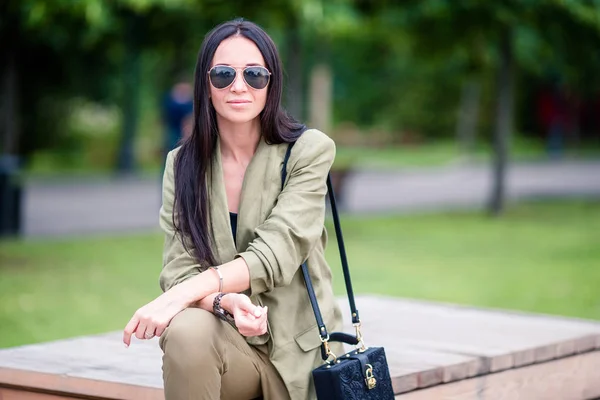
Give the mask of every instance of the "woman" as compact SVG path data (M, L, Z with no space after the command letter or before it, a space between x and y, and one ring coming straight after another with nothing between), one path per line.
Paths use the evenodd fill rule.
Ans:
M193 133L181 147L169 153L163 182L163 205L160 212L160 224L166 235L160 284L164 294L137 311L125 328L124 341L128 347L132 335L145 340L159 335L163 353L163 374L166 399L287 399L315 398L310 371L321 364L320 339L300 268L302 262L307 259L315 290L327 325L332 331L341 329L341 316L332 291L330 270L324 258L327 235L324 228L326 177L335 157L334 142L318 130L308 130L285 113L280 105L282 93L282 69L275 45L268 35L255 24L242 20L235 20L218 26L206 36L199 53L195 74ZM285 186L281 190L281 172L283 159L290 142L295 142L287 167Z

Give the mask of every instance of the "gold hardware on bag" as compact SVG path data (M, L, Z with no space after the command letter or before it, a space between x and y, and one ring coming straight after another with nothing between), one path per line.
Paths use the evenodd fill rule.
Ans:
M367 348L364 342L364 339L361 332L361 322L353 324L354 328L355 326L356 333L356 337L358 342L356 346L358 352L362 353L363 352L367 350Z
M368 389L370 390L376 387L377 380L374 376L373 372L373 368L371 364L366 364L367 368L365 375L366 375L365 382L366 384Z
M336 355L332 352L330 348L328 342L329 338L329 334L326 339L321 338L321 340L325 348L325 351L328 358L324 361L326 363L331 365L336 363L337 359ZM329 360L329 357L332 357L332 360Z

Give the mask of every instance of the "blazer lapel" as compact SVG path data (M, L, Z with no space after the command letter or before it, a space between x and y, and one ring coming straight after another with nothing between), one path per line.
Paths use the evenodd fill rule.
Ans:
M254 228L258 226L266 219L267 203L272 196L273 185L280 185L281 165L285 148L281 146L269 145L261 138L256 151L246 170L241 191L238 212L236 242L233 239L224 181L219 140L217 141L216 152L210 173L211 180L209 183L210 219L213 241L213 246L217 260L221 263L227 262L233 259L237 253L245 251L248 245L254 238ZM278 194L280 186L276 187Z
M279 192L281 183L281 165L286 147L275 145L268 145L262 138L251 161L246 170L240 201L237 231L237 248L238 252L246 251L248 245L254 238L254 229L265 221Z
M219 140L217 140L215 155L209 174L210 180L208 185L209 191L209 208L210 228L212 232L213 248L218 263L222 264L233 259L236 253L235 245L233 239L228 206L224 182Z
M245 172L240 198L238 217L237 236L236 240L238 253L246 250L248 243L252 241L254 228L261 224L264 220L263 215L265 203L265 197L269 190L270 172L273 156L273 149L277 146L268 146L262 137L256 151L252 159Z

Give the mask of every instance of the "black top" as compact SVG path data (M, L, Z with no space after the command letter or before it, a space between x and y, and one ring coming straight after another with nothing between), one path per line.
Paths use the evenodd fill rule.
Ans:
M237 222L238 215L239 214L230 212L229 214L230 216L230 221L232 229L233 239L234 239L234 243L236 242Z

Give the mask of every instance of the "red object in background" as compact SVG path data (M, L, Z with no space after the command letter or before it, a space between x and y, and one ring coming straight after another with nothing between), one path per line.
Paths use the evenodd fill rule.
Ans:
M569 119L568 116L568 104L563 92L558 88L553 90L547 88L542 90L538 96L537 113L538 111L538 120L545 132L553 123L560 123L565 125Z

